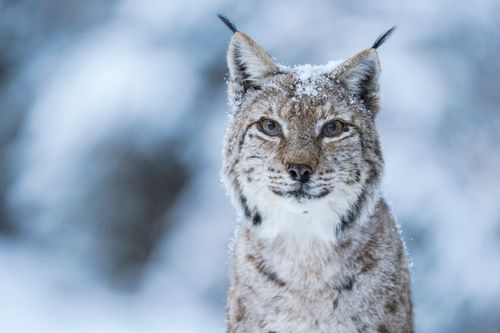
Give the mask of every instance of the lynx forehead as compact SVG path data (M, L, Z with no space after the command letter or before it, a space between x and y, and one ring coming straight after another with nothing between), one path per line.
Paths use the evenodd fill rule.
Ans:
M374 120L380 108L379 87L380 66L376 50L392 32L394 28L381 35L370 48L345 61L331 62L322 66L287 66L277 63L249 36L241 32L226 18L220 16L233 33L227 56L229 70L228 97L231 110L230 124L226 134L223 181L235 206L241 214L241 224L237 231L231 253L231 281L228 298L227 319L228 332L376 332L413 332L408 268L403 244L394 221L380 192L380 182L383 170L383 160Z

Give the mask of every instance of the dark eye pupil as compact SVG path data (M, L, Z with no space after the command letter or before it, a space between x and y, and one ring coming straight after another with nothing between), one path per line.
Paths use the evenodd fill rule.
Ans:
M332 133L336 132L337 128L337 125L334 123L329 123L327 126L327 131L332 132Z
M270 119L261 118L261 119L258 124L258 128L265 134L269 135L270 136L279 136L281 133L281 128L278 122L275 121Z
M335 137L346 131L346 128L342 122L337 120L335 120L326 124L323 129L323 135L327 137Z

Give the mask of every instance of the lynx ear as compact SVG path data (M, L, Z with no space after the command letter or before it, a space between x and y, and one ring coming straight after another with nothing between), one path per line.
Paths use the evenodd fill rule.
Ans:
M226 16L219 14L218 17L233 33L227 56L227 61L229 69L230 78L228 91L231 104L238 104L246 92L250 89L260 89L264 79L276 73L278 69L275 63L269 55L252 39L244 33L238 31L234 23L229 20Z
M232 37L227 56L227 60L230 76L230 84L243 85L243 92L246 92L249 88L254 88L258 89L264 79L277 72L277 66L269 55L254 41L247 35L241 32L235 32Z
M380 65L376 49L382 45L396 29L396 25L383 33L376 39L371 48L363 51L359 53L342 64L334 74L334 78L340 82L351 94L363 101L367 108L374 113L378 112L380 100L379 93L379 87Z
M364 50L342 64L334 74L335 80L340 82L348 92L363 102L368 109L375 113L379 110L379 84L380 66L376 50L371 48L371 49Z

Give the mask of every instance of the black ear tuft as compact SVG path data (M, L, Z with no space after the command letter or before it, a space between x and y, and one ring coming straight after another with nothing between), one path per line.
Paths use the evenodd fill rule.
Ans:
M230 30L234 33L238 32L238 30L236 27L236 25L232 22L225 16L221 14L218 14L217 16Z
M383 33L376 39L371 48L376 49L384 43L396 29L398 27L394 26L393 27L389 29Z

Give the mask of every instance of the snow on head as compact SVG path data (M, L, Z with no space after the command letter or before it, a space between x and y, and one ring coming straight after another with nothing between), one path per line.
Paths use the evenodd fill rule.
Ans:
M314 65L308 64L298 65L291 67L285 67L285 71L286 70L295 75L298 79L296 90L297 94L302 95L306 95L314 97L318 95L318 80L323 80L327 78L325 74L333 72L344 60L337 60L335 61L331 61L324 65Z
M316 65L306 64L293 66L292 69L301 81L306 81L315 79L322 75L332 72L344 61L342 60L335 60L331 61L324 65Z

